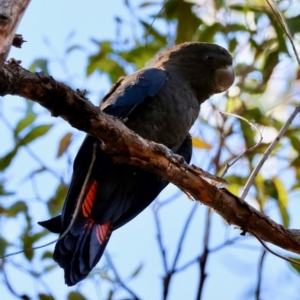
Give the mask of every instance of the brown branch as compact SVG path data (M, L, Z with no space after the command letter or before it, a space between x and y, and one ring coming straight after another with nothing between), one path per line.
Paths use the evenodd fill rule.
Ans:
M15 33L19 23L26 9L29 4L30 0L0 0L0 65L2 66L9 52L11 46L15 37Z
M65 85L57 82L53 78L37 73L31 73L21 67L13 60L5 64L0 72L0 95L17 95L32 99L48 109L54 116L60 116L74 127L102 140L104 150L109 153L113 153L116 162L131 164L154 173L171 182L190 194L193 198L212 208L230 224L234 224L240 227L243 233L249 232L284 249L300 254L300 230L287 229L273 221L241 199L223 188L219 188L202 179L197 171L185 163L179 155L174 155L168 148L143 139L126 127L121 120L106 115L98 108L85 99L79 91L75 92Z

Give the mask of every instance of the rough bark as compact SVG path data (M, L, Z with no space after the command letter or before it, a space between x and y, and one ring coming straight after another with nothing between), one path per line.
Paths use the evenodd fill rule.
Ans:
M78 91L74 91L65 85L57 82L51 77L38 73L32 73L20 67L13 59L0 70L0 95L17 95L31 99L48 109L54 117L60 116L74 127L90 134L104 141L103 147L106 152L113 153L117 162L131 164L152 172L171 182L189 194L198 201L212 208L230 224L238 225L243 232L253 233L265 241L270 242L284 249L300 254L300 230L287 229L273 221L267 216L252 207L246 202L232 194L224 188L219 188L209 183L201 177L201 170L186 164L181 157L175 155L166 147L143 139L129 129L118 119L106 115L86 99L83 94Z
M30 0L0 0L0 66L4 63L14 39L16 30L21 19L26 9L29 4Z

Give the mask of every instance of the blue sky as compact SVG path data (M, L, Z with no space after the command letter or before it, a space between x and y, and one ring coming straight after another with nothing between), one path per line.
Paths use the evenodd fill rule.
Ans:
M82 71L86 63L87 53L93 53L95 47L91 41L91 37L101 40L114 38L116 31L114 17L120 15L130 22L129 16L121 1L96 1L60 0L46 1L36 0L31 3L21 23L17 32L22 34L27 41L21 50L13 49L9 56L21 60L24 67L28 67L37 58L52 58L57 60L51 66L51 75L57 79L66 80L65 72L66 66L73 79L71 85L76 88L92 90L91 99L94 103L98 102L101 95L109 88L106 79L96 75L86 80ZM139 265L144 264L140 275L130 283L130 287L143 299L161 299L161 278L163 270L156 240L156 234L152 206L134 220L114 233L107 248L121 276L127 278ZM205 287L205 299L245 299L255 287L258 261L261 250L259 244L248 236L239 246L228 247L210 256L208 263L209 274ZM173 258L182 227L194 203L184 196L159 211L163 225L163 236L167 251ZM283 291L281 287L299 281L298 277L289 272L286 263L268 255L265 269L267 273L264 287L266 291L272 290L272 299L295 299L294 295L299 295L299 289L295 284ZM72 148L73 156L84 135L71 128L60 119L55 119L56 125L43 141L38 141L33 145L34 149L50 165L63 172L60 161L56 160L57 137L68 131L74 132L78 137ZM206 208L199 204L187 235L179 265L183 265L202 251ZM194 299L198 277L198 269L195 265L173 279L169 300ZM239 234L239 230L226 226L218 215L214 214L212 220L211 248L221 244L227 236L235 236ZM9 184L12 188L18 186L29 165L34 169L34 163L26 153L22 152L9 174ZM61 268L56 268L44 277L57 299L63 299L71 289L64 285L63 274ZM33 293L40 288L22 275L21 271L16 268L9 268L8 274L13 280L14 286L19 293ZM6 117L13 122L22 115L22 100L15 97L2 98L2 109ZM84 295L89 299L104 299L109 285L103 280L99 280L96 287L89 281L82 283ZM71 32L75 33L69 43L83 45L86 50L74 52L66 61L56 59L62 57L66 46L66 41ZM45 175L38 183L40 191L45 199L53 193L52 179L50 175ZM7 142L0 146L0 155L8 151L12 144L9 132L0 124L1 139ZM38 204L32 208L36 221L44 219L48 217L44 208ZM41 114L40 123L49 122L50 116L43 108L36 108ZM0 294L3 299L16 299L0 284ZM169 187L158 199L164 199L177 192L175 187ZM17 236L18 229L15 224L9 224L1 229L12 228L11 239ZM30 196L32 191L22 185L23 196ZM27 265L20 255L13 258L21 264ZM198 163L204 160L197 156L193 162ZM272 217L279 219L276 212L271 212ZM132 1L135 7L141 1ZM105 263L101 261L98 267L102 268ZM249 247L241 251L246 243ZM54 240L54 235L46 240ZM52 252L53 245L47 248ZM37 264L34 268L41 268Z

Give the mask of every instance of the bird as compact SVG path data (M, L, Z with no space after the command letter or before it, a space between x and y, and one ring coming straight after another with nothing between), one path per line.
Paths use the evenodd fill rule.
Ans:
M188 164L192 155L192 140L189 131L199 114L201 104L214 94L224 92L233 84L235 76L231 54L224 48L216 44L196 42L187 42L169 48L161 52L153 61L151 65L119 79L110 90L100 103L100 108L104 113L122 119L125 125L143 138L166 146L174 153L182 156ZM61 214L49 220L40 222L40 225L52 232L60 234L55 246L53 258L64 271L65 284L72 286L86 278L99 261L103 254L112 232L129 222L146 208L169 183L151 172L144 171L132 165L114 163L113 154L107 154L101 150L101 141L87 134L74 161L72 178Z

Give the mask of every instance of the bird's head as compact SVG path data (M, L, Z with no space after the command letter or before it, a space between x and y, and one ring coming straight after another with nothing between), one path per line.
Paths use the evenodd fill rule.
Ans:
M166 71L175 72L184 80L188 81L197 94L199 101L203 101L213 94L223 92L229 88L234 83L235 75L232 65L232 57L228 51L219 45L213 44L194 42L189 42L183 44L177 45L169 49L165 50L162 54L158 56L154 63L154 67L160 67L166 70Z

